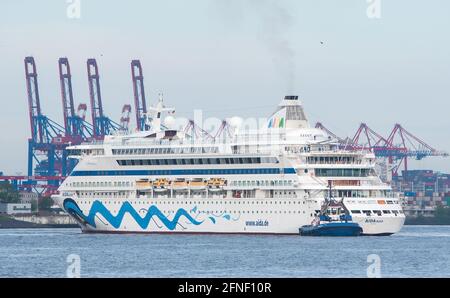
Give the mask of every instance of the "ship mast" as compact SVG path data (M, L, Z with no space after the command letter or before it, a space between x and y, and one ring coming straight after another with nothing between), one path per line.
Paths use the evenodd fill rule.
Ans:
M159 93L159 98L158 102L155 107L149 107L148 112L146 115L147 120L147 124L151 126L151 131L155 133L161 131L161 124L162 112L166 112L170 114L176 113L174 108L166 107L164 104L163 93ZM153 117L149 116L150 112L151 113L155 116Z

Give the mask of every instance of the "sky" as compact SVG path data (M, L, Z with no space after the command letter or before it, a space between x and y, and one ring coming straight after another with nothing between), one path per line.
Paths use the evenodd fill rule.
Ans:
M193 109L202 109L205 115L223 118L236 116L247 117L268 117L285 94L298 94L312 123L319 121L340 136L353 136L360 123L364 122L383 136L388 136L395 123L399 123L437 149L450 152L450 2L443 0L277 0L167 0L163 1L141 0L119 1L97 0L0 0L0 128L2 132L0 152L0 171L10 174L26 173L27 145L30 131L23 61L25 56L33 55L37 64L41 103L44 114L59 123L63 122L57 63L59 57L69 57L72 71L75 104L89 102L85 60L96 57L99 66L104 112L116 121L120 120L122 105L133 102L130 61L139 58L143 66L148 104L155 104L159 92L163 92L166 104L175 107L177 116L191 117ZM437 157L410 162L410 167L450 172L450 158Z

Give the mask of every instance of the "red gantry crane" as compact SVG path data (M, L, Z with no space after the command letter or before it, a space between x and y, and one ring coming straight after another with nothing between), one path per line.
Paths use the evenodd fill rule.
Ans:
M31 136L28 141L28 164L27 171L28 177L35 175L45 177L40 181L44 181L46 177L65 176L67 163L66 156L63 151L68 145L64 139L65 128L49 118L42 113L38 82L38 77L36 65L34 58L30 56L24 59L25 72L29 112ZM25 183L30 190L32 188L37 189L37 181L30 179ZM53 179L48 179L46 184L52 187L56 187L59 182Z
M126 131L130 130L129 129L131 109L131 105L127 104L125 104L122 109L122 115L120 121L121 130Z
M59 69L61 92L61 97L63 106L63 110L65 133L66 139L67 137L72 144L78 144L91 138L93 134L92 127L90 124L85 121L85 114L79 112L83 109L86 111L87 107L84 103L79 105L76 113L75 109L72 85L72 77L69 62L67 58L59 58Z
M426 157L435 156L447 157L450 155L445 152L437 150L405 129L400 124L396 124L389 137L385 138L366 125L365 123L362 123L355 134L351 142L343 147L352 150L369 150L373 151L376 157L388 159L390 165L392 165L392 173L394 176L398 174L399 169L403 164L405 172L407 170L408 158L415 158L416 160L420 160ZM332 136L335 136L333 133L326 130L322 124L318 123L316 127L324 130ZM336 137L339 141L343 139L336 136Z
M98 67L97 63L95 59L87 59L87 66L89 89L91 109L93 129L93 137L96 139L103 139L105 135L110 135L114 131L120 129L120 125L113 121L111 119L104 115L103 109L101 92L100 85L100 79Z
M144 80L142 66L139 60L132 60L131 64L131 68L133 88L134 95L135 109L137 128L138 131L146 131L150 129L150 128L146 121L146 116L147 110L145 93L144 84Z

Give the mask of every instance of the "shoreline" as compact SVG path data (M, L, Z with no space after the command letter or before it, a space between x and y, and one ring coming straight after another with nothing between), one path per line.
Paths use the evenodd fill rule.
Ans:
M443 226L450 225L450 220L444 220L432 218L415 218L409 219L407 218L404 225L410 226L412 225L419 226L417 225L428 226Z
M0 229L29 229L50 228L78 228L80 227L76 224L40 224L24 221L17 220L8 216L2 215L0 215Z

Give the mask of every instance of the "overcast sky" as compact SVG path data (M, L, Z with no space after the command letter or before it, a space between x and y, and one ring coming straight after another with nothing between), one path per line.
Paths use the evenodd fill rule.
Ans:
M445 0L381 0L380 18L368 18L366 0L297 0L287 1L252 0L201 0L129 1L81 0L80 18L68 18L66 0L1 0L0 5L0 124L2 132L0 170L12 174L26 171L27 139L30 135L23 63L24 56L33 55L37 61L42 109L45 114L62 124L62 108L57 67L57 58L67 56L71 64L76 104L89 101L85 62L87 58L95 57L99 64L105 112L115 120L119 120L122 106L133 101L129 66L131 59L140 59L143 64L147 97L150 104L155 103L158 92L164 91L166 104L177 107L177 116L191 117L193 109L203 109L206 115L222 118L238 115L244 117L264 117L271 113L282 97L288 93L299 94L312 123L320 121L341 136L353 135L360 122L365 122L382 135L387 135L397 122L438 149L450 151L450 2ZM410 166L450 172L450 159L428 158Z

